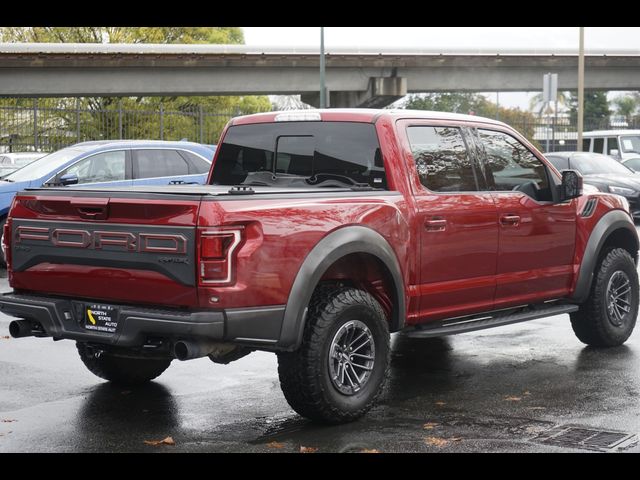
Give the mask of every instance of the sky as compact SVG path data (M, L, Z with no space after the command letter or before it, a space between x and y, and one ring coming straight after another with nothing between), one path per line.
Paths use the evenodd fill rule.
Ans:
M408 47L429 49L448 48L529 48L533 49L574 48L577 53L579 32L578 27L325 27L325 49L330 52L332 47ZM308 47L319 46L320 27L243 27L246 45L265 46L272 45L298 47L304 46ZM620 48L636 48L640 54L640 27L585 27L585 50L593 49L610 49L612 52ZM515 92L502 92L500 96L500 105L528 109L531 94ZM487 96L495 102L495 93Z

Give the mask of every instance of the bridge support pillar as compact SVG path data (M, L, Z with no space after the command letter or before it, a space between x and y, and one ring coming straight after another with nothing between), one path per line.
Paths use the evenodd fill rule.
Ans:
M332 108L381 108L386 106L401 98L407 94L407 82L405 77L371 77L369 83L369 88L365 91L329 91L328 101L328 106ZM301 95L301 100L305 103L318 107L319 105L319 93L310 93Z

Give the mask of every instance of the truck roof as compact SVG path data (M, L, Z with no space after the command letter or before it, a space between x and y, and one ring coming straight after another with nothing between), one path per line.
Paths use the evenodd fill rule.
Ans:
M312 121L340 121L374 123L379 119L385 117L396 119L411 118L461 121L506 126L503 122L479 116L436 111L397 109L357 109L321 109L295 110L260 113L237 117L232 120L232 125L236 125L256 123L269 123L279 121L299 121L303 120Z

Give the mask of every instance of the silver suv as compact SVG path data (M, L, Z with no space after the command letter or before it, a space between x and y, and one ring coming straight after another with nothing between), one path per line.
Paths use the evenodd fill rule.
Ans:
M622 129L618 130L606 130L586 132L583 135L583 151L588 152L602 153L611 157L619 161L640 156L640 130L627 130Z

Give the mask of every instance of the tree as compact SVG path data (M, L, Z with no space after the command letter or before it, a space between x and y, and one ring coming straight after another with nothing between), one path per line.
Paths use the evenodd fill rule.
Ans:
M585 130L596 128L607 128L611 112L607 98L607 92L603 91L585 91L584 96L584 110ZM577 114L578 100L576 91L572 91L570 95L569 102L570 120L574 125L577 121ZM606 123L606 125L601 124Z
M488 100L483 96L476 93L462 92L447 92L443 93L433 93L409 95L403 106L404 109L429 110L469 114L479 114L483 109Z
M120 106L125 110L140 112L136 122L127 122L123 138L158 138L160 130L158 111L162 108L168 115L163 125L164 139L179 139L185 137L198 142L200 127L200 109L221 115L204 115L202 129L206 132L205 143L215 142L229 117L243 113L271 111L271 104L267 96L199 96L195 97L133 97L129 98L105 97L82 98L79 105L82 115L81 139L119 138L119 121L112 121ZM4 42L147 43L242 43L244 39L242 30L238 27L0 27L0 41ZM56 114L55 121L49 122L47 128L56 130L56 135L63 138L76 130L76 115L63 110L76 108L77 98L42 98L37 100L40 108L62 110ZM33 107L34 99L0 99L0 107ZM183 115L171 115L170 112L179 112Z
M468 92L446 92L444 93L435 93L410 95L404 103L402 108L421 110L430 110L470 114L492 118L498 118L518 130L533 143L534 128L536 119L532 113L518 108L510 108L500 107L480 94Z
M530 110L538 114L541 114L545 106L543 99L543 91L534 95L530 100ZM557 91L557 102L558 106L565 106L567 105L570 94L569 92ZM543 113L553 113L554 106L553 102L547 105L547 110Z
M625 95L614 98L613 102L616 107L616 113L623 116L628 123L632 122L632 117L638 107L638 96Z
M57 43L186 43L211 43L215 44L244 43L243 31L238 27L0 27L0 42L34 42Z

